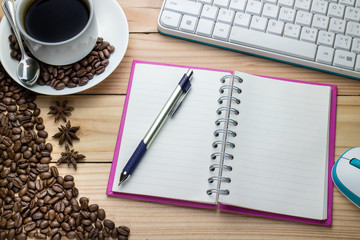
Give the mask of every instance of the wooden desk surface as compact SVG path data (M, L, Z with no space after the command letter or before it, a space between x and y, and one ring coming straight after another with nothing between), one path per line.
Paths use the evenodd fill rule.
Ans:
M247 55L164 36L158 33L156 28L157 20L162 0L118 0L128 19L130 34L129 44L125 57L115 71L99 85L85 92L75 95L59 97L38 96L37 103L41 110L49 136L55 134L58 126L47 113L50 106L57 100L67 99L75 109L70 119L73 124L81 127L78 134L81 140L73 145L75 149L87 156L86 160L79 164L77 171L64 165L59 166L60 175L71 174L75 176L75 181L81 196L90 197L90 203L97 203L106 210L108 218L113 219L117 225L127 225L131 230L131 239L294 239L360 239L360 209L348 201L335 187L334 191L333 227L316 226L299 223L208 210L198 209L109 197L105 193L111 163L124 102L132 60L136 59L230 70L237 70L249 73L325 83L337 84L338 88L338 97L335 158L337 159L345 150L360 145L360 85L359 81ZM54 163L59 158L61 150L53 139L47 139L55 147L52 155ZM0 19L3 14L0 10Z

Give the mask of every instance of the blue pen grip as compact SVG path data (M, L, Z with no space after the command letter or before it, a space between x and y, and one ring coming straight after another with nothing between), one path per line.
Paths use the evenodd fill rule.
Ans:
M135 169L138 164L141 160L147 149L146 145L143 140L142 140L134 152L124 168L123 171L126 172L131 175Z

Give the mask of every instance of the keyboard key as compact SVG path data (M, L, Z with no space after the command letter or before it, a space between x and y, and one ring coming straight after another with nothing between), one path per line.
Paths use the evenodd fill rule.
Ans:
M330 65L332 64L333 60L334 53L334 49L332 48L327 47L323 46L319 46L318 49L316 59L315 61L318 62Z
M294 4L295 1L293 0L278 0L278 5L282 7L284 7L293 8Z
M263 9L262 16L267 18L276 19L278 18L279 10L280 8L278 6L271 4L265 3Z
M295 19L295 15L296 11L293 9L288 8L284 7L283 7L280 9L279 20L282 21L290 23L293 23Z
M199 16L201 11L202 5L201 3L189 1L179 0L167 0L165 5L164 8L168 10L170 10L184 14L186 14L194 16Z
M234 17L235 13L234 11L222 8L219 11L218 17L217 20L219 22L230 24L232 24Z
M346 35L353 37L360 37L360 24L358 23L352 22L348 22L346 28Z
M267 32L272 34L279 35L279 36L282 35L284 26L285 25L284 22L282 22L274 20L270 20L268 24L267 31Z
M221 8L227 8L229 5L229 0L214 0L213 5L218 7Z
M301 26L299 25L292 24L288 23L286 23L285 26L284 32L284 36L287 37L295 39L299 39L300 35Z
M230 9L235 11L239 11L244 12L245 10L246 5L247 1L245 0L231 0L229 8Z
M263 3L255 0L254 0L249 0L246 8L246 13L253 15L261 16L260 15L262 11L263 5Z
M251 21L250 28L254 30L265 32L267 25L268 19L263 17L255 16L254 16Z
M263 0L264 3L267 3L276 5L277 4L277 0ZM360 0L359 0L359 1L360 1Z
M356 71L360 71L360 55L358 55L356 59L355 70Z
M360 20L360 9L359 9L352 7L347 7L345 11L345 20L350 21L359 22Z
M197 24L198 18L192 16L186 15L184 15L181 22L180 26L180 30L187 32L194 33L196 24Z
M164 10L161 16L160 21L163 26L175 29L177 29L179 26L181 18L181 14L169 11Z
M315 14L316 13L325 15L327 12L328 4L329 3L323 0L313 0L312 6L311 8L311 12Z
M313 20L312 27L317 29L320 30L327 30L329 25L329 17L317 14L315 14L313 18Z
M300 58L314 61L316 52L317 45L288 38L284 38L279 36L268 34L261 32L233 26L230 35L229 40L234 43L241 44L252 47L265 50L272 52ZM266 39L266 41L263 40Z
M230 25L222 23L217 22L215 25L215 27L213 33L213 38L225 41L227 41L230 31Z
M339 4L345 5L348 6L354 6L355 2L355 0L339 0Z
M351 52L353 52L357 54L360 54L360 39L358 38L354 38L353 40L352 49L351 47Z
M317 44L329 47L332 47L334 43L335 35L334 33L325 31L319 31L318 37Z
M200 2L204 4L211 5L213 0L200 0L197 2Z
M213 29L214 25L214 22L210 20L204 19L200 19L197 27L196 34L198 34L204 36L210 37L212 34Z
M302 26L310 27L312 20L313 14L309 13L310 12L298 11L296 15L295 23Z
M329 30L332 32L337 33L344 34L345 31L346 21L344 20L333 18L331 18L330 21Z
M357 54L341 50L336 50L335 53L333 65L336 66L352 70L354 67L356 55Z
M218 10L220 10L216 7L208 5L205 5L202 10L201 14L201 18L204 18L215 21L217 17L218 13Z
M309 11L311 6L311 0L296 0L295 3L295 7L294 5L295 9L299 10L308 11Z
M340 4L330 3L329 6L328 16L330 17L343 18L345 10L345 6Z
M334 47L337 49L341 49L347 51L351 50L350 49L351 43L352 40L351 37L338 34L335 38L335 42Z
M251 15L249 14L238 12L237 12L235 16L234 22L234 26L244 27L245 28L249 28L250 23L251 19Z
M314 43L316 42L318 30L313 28L303 27L301 31L301 33L300 40L303 41L307 42Z

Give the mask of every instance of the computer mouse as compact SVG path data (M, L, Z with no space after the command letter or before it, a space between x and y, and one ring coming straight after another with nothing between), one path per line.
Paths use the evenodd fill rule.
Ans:
M352 202L360 208L360 147L355 147L348 150L339 157L332 169L332 178L335 184L340 191Z

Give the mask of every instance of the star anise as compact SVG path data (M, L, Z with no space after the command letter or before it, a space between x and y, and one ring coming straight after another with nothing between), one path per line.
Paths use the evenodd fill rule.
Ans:
M86 156L82 154L79 154L78 151L76 151L73 149L70 150L70 148L68 144L65 144L65 152L62 152L61 154L61 158L57 161L57 165L58 165L62 163L67 163L69 167L71 163L75 170L77 170L77 163L78 161L83 159L87 157Z
M71 127L71 124L69 120L64 127L62 124L59 129L58 127L59 132L54 135L53 138L58 138L59 140L59 145L62 145L65 141L71 145L72 147L73 141L74 140L80 140L76 135L76 133L79 129L81 127L77 126Z
M61 118L65 123L66 121L66 116L70 116L72 111L74 110L74 107L70 106L67 106L68 101L66 100L65 100L61 103L58 101L56 101L56 106L50 106L50 111L51 112L47 113L55 116L55 118L54 122L56 122Z

